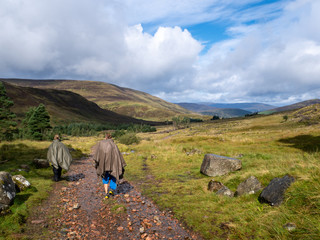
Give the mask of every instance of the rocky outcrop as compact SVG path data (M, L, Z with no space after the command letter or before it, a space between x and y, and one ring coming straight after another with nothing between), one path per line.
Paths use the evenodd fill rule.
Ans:
M284 198L284 195L286 190L291 184L291 183L295 181L294 177L290 176L291 175L287 175L281 178L276 178L272 179L268 186L265 188L263 190L259 196L258 199L260 203L267 203L272 206L277 206L281 204Z
M50 165L48 160L46 159L35 159L34 158L33 163L36 167L37 168L48 168Z
M7 172L0 172L0 204L3 205L10 205L13 203L16 193L15 185L12 179L12 175Z
M242 165L241 161L238 159L221 156L213 154L206 154L204 157L201 167L200 172L208 176L221 176L233 171L235 171L241 169Z
M262 185L261 184L257 178L253 176L251 176L243 182L239 184L235 193L235 196L240 196L244 194L254 194L262 189Z
M12 176L12 179L19 191L23 191L29 187L31 186L30 182L26 180L26 178L24 176L20 175L16 175Z

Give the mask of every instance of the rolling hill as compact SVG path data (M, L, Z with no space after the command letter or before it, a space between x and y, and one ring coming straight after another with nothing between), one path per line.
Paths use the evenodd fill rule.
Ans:
M214 107L207 105L203 104L191 103L178 103L176 104L191 111L199 113L205 115L215 116L219 116L221 118L228 118L244 116L247 114L251 114L252 112L237 108L222 108Z
M320 103L316 103L296 110L291 114L289 119L293 121L304 123L308 125L319 124L320 122Z
M264 111L276 108L276 106L268 105L270 104L258 103L199 103L201 104L216 108L225 108L240 109L245 110L251 112L251 113Z
M0 80L20 86L45 89L67 90L78 94L95 103L101 107L101 108L132 117L147 120L151 120L160 121L169 120L174 116L184 114L192 114L192 112L172 103L167 102L159 98L143 92L127 88L120 87L115 85L102 82L92 81L68 80L41 80L19 79L0 79Z
M15 102L11 109L17 116L19 120L21 120L30 107L37 106L41 103L45 105L51 117L52 124L63 123L78 122L119 123L135 123L139 124L142 123L151 124L151 122L136 119L106 110L101 108L96 104L87 100L87 99L76 93L64 90L42 89L27 87L23 87L3 82L8 96Z
M308 100L304 101L289 105L281 107L270 109L271 110L261 112L260 114L268 114L281 112L295 110L309 106L314 104L318 104L320 103L320 99L310 99L312 100Z
M244 116L248 114L251 114L251 112L244 110L240 109L224 108L219 109L219 108L214 110L208 111L199 112L201 113L201 114L213 116L218 116L221 118L227 118L240 117Z

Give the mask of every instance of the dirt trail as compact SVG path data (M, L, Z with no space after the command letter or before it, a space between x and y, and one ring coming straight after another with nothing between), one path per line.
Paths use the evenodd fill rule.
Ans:
M93 165L93 159L91 157L74 161L70 169L62 181L56 183L50 197L33 212L27 223L26 233L23 235L31 239L126 239L202 239L184 228L170 213L160 211L150 200L146 198L133 186L129 182L125 181L119 184L116 195L110 199L104 199L104 193L102 184L100 179L98 179Z

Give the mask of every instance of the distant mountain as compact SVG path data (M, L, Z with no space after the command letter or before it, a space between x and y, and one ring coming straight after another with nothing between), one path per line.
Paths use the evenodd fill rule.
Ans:
M210 106L216 108L233 108L242 109L253 113L255 112L259 112L269 110L275 108L276 108L276 106L260 103L214 103L205 102L201 103L198 104L200 104Z
M17 116L20 121L24 118L25 114L30 107L37 106L41 103L44 104L51 117L51 121L53 124L62 123L81 122L116 123L151 123L145 121L118 114L111 111L100 108L98 105L75 93L63 90L43 89L24 87L13 85L3 81L8 97L15 103L11 109Z
M320 103L320 99L310 99L312 100L308 100L304 101L289 105L281 107L271 109L267 111L263 112L260 113L262 114L267 114L286 111L294 110L309 106L314 104L318 104Z
M181 114L192 114L191 112L175 104L167 102L159 98L143 92L110 84L104 82L72 80L42 80L20 79L0 79L0 81L5 81L19 86L46 89L66 90L74 92L99 105L101 108L132 117L147 120L163 121L164 120L170 119L174 116Z
M201 113L201 114L213 116L218 116L221 118L227 118L240 117L244 116L248 114L251 114L251 112L244 110L240 109L224 108L217 108L217 109L210 111L199 112Z
M200 112L198 113L202 112L209 111L217 109L216 107L212 107L207 105L195 103L175 103L178 105L184 108L194 112Z
M178 103L176 104L187 109L194 112L200 113L204 115L218 116L222 118L227 118L244 116L247 114L251 114L252 112L241 109L233 108L220 108L209 106L204 104L190 103Z

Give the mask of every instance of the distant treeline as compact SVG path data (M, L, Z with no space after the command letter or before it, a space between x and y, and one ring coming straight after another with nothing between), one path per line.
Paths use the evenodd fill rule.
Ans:
M149 125L137 124L121 124L117 125L108 123L104 124L92 123L70 123L72 124L59 125L52 128L51 132L55 133L64 134L72 136L91 136L96 135L102 131L113 130L112 136L113 135L118 136L124 134L119 134L119 132L132 132L136 133L141 132L152 132L156 131L156 128Z

